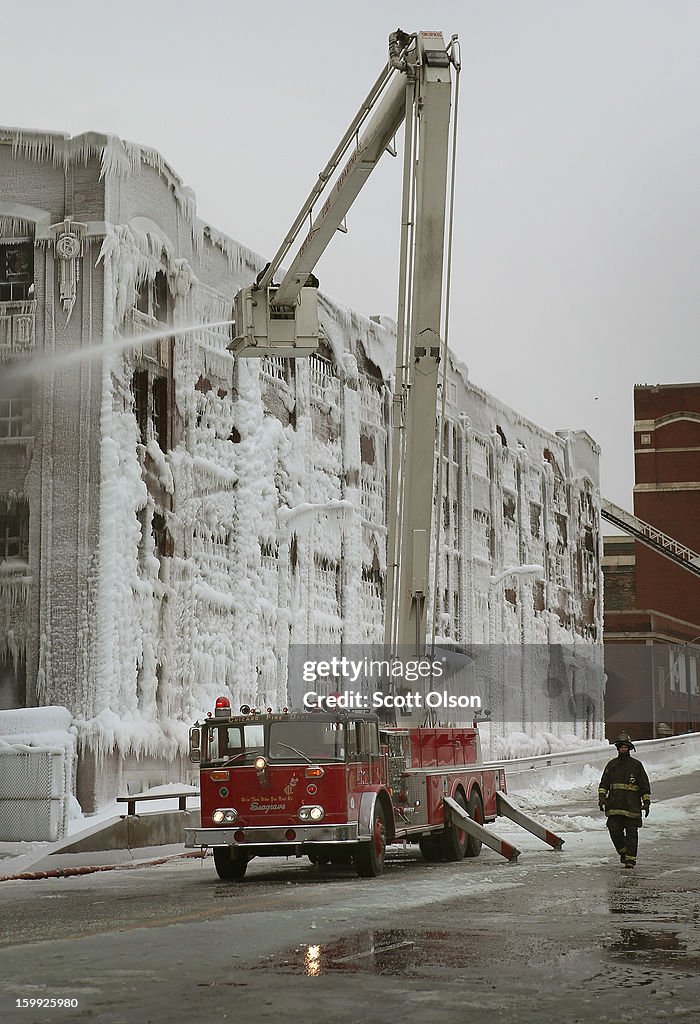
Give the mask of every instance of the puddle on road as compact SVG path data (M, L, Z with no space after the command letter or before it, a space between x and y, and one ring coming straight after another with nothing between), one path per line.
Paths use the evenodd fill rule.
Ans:
M610 951L625 953L639 951L650 951L665 950L686 951L686 946L678 937L678 931L643 931L631 928L622 928L619 939L608 946Z
M681 970L685 975L696 976L700 971L700 956L694 952L689 955L686 942L680 938L678 931L643 930L632 928L622 928L618 939L607 944L604 948L606 953L617 961L628 960L637 964L641 963L658 968L667 968L677 972Z
M304 974L313 978L331 973L366 974L420 978L449 975L456 971L474 970L475 960L483 958L489 945L493 946L493 957L503 954L503 937L484 933L405 929L376 929L359 932L329 943L304 945L269 958L252 968ZM551 943L547 940L546 958ZM534 948L539 945L535 939Z

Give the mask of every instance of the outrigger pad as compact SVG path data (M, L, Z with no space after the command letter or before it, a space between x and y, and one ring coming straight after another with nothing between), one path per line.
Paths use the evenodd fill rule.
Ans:
M516 863L521 852L511 844L487 830L481 825L472 819L465 810L450 797L444 796L443 800L446 818L456 824L462 829L477 838L484 844L498 853L511 863Z
M549 830L519 809L514 806L502 792L497 791L496 795L498 815L509 818L546 843L556 851L560 851L565 841L564 839Z

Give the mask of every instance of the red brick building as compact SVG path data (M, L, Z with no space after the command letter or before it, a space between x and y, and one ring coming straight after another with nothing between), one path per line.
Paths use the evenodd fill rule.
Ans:
M606 728L609 739L625 728L638 738L700 730L700 578L633 539L617 536L605 538L603 566L605 584L604 627L608 681L606 692ZM700 552L700 383L634 387L634 431L635 465L634 514L691 549Z

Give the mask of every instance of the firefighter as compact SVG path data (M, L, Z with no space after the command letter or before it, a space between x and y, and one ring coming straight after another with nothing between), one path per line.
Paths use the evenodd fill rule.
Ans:
M628 734L622 732L614 742L619 755L607 763L601 778L598 792L600 809L606 813L608 831L624 868L635 868L638 845L638 830L642 825L642 808L648 817L651 798L648 776L641 762L631 757L630 750L636 750Z

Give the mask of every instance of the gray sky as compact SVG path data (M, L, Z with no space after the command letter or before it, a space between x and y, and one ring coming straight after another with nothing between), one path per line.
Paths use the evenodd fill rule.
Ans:
M277 0L256 4L202 0L196 5L127 0L108 5L72 0L57 4L39 0L27 9L17 5L3 14L3 48L4 124L81 133L86 130L106 131L157 148L197 195L200 216L267 257L273 254L310 188L386 60L386 39L391 29L437 29L460 36L463 61L450 344L477 383L548 429L586 428L602 445L602 488L604 495L631 509L633 384L700 380L698 271L700 266L700 134L696 128L700 99L700 1L691 0L449 0L334 3L308 0L301 6ZM386 156L349 214L349 235L337 235L317 269L323 291L366 314L395 314L402 162Z

